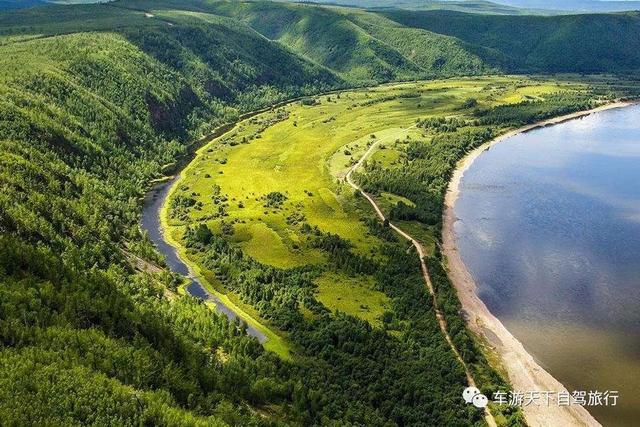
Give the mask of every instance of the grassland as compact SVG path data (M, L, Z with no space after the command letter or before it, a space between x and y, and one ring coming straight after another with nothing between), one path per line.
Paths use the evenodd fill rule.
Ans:
M401 167L406 155L407 142L411 140L430 140L429 131L415 126L416 120L434 117L464 117L471 112L462 105L470 98L476 99L479 109L537 99L564 91L577 91L585 86L579 84L538 81L516 77L486 77L386 85L364 90L350 91L303 100L261 114L239 123L230 131L202 147L191 164L184 170L170 197L165 215L167 230L173 241L181 242L187 227L204 224L260 263L281 268L326 268L327 254L315 247L305 231L305 226L316 227L326 233L336 234L351 243L354 252L374 258L383 256L381 239L373 235L364 221L374 215L369 206L344 183L344 174L373 142L382 141L370 161L389 167ZM363 274L347 274L330 268L316 278L317 299L331 311L337 310L363 318L373 325L380 325L379 318L386 308L388 298L372 287L370 276ZM403 221L402 225L413 233L430 248L435 247L435 229L417 221ZM412 201L394 194L383 193L378 196L383 208L389 212L399 201L412 206ZM197 265L199 254L184 252Z
M458 39L396 24L378 14L308 6L195 0L120 1L102 5L50 6L0 14L0 342L0 418L5 424L124 425L479 425L480 415L464 406L458 395L465 375L440 330L414 254L372 218L369 208L339 181L345 170L373 140L387 138L373 158L389 168L375 169L364 184L392 210L402 201L408 214L423 214L431 205L404 190L425 189L424 176L445 183L442 174L469 144L465 131L438 135L409 128L416 117L474 114L459 108L467 97L477 97L480 107L558 91L512 77L393 86L322 97L319 105L293 104L285 108L286 117L272 110L211 143L187 172L187 189L176 188L171 231L210 290L268 335L267 349L196 299L179 295L180 278L168 272L142 272L131 267L130 254L161 267L161 257L139 227L140 203L147 185L180 160L192 141L243 114L289 99L397 79L432 78L484 72L487 64ZM454 341L486 393L506 387L473 346L443 272L434 278ZM557 101L487 112L485 126L515 125L518 115L558 114ZM234 132L259 133L261 138L223 142ZM412 222L429 240L435 233L433 226ZM412 148L422 149L408 166L406 156ZM284 10L293 19L289 27L279 14ZM518 412L505 416L519 426ZM406 132L420 144L406 143ZM306 234L304 224L319 228Z

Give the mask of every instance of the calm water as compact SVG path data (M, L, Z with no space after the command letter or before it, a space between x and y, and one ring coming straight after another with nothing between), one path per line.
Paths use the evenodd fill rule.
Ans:
M141 224L141 228L147 232L150 239L156 246L159 252L165 256L165 261L167 265L172 271L188 278L190 282L186 287L187 292L194 297L213 303L217 311L227 316L230 321L234 321L239 316L229 307L224 304L218 297L207 290L180 257L176 249L165 240L162 230L160 218L160 212L165 201L172 186L178 178L178 175L170 181L159 183L152 187L146 194L142 215ZM246 332L250 335L257 338L261 343L266 342L267 338L265 334L253 326L247 325Z
M544 367L570 390L618 390L620 395L617 407L588 409L605 426L640 426L640 106L634 106L599 113L558 125L521 134L495 146L478 158L464 176L455 210L459 221L455 224L461 256L477 283L479 295L489 308Z

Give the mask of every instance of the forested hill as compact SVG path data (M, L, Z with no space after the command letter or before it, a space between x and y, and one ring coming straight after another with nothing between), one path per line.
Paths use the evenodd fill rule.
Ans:
M592 14L553 16L506 16L467 14L450 11L389 11L382 14L403 25L422 29L452 36L473 46L472 51L477 52L479 57L499 69L510 72L541 72L545 73L568 72L590 73L613 72L631 72L640 69L640 12L608 14ZM485 56L487 51L493 52L491 56Z
M495 72L522 73L630 73L640 69L640 38L640 15L635 13L538 16L488 15L437 10L433 11L384 10L376 12L340 7L255 1L167 0L119 0L105 5L45 7L0 15L0 34L15 37L56 34L90 30L131 32L135 25L155 29L189 21L191 25L216 26L219 39L229 25L235 25L244 37L264 38L278 43L281 57L284 51L294 60L317 66L325 73L354 85L391 81L485 74ZM255 44L241 45L238 53L247 59L254 52L259 53L255 60L267 67L275 61L270 57L261 59L259 55L264 49L253 50ZM134 25L131 20L141 18L141 11L154 16Z
M170 275L154 279L133 274L124 250L155 259L137 226L141 198L150 180L159 176L162 165L174 161L192 138L239 114L287 98L337 87L342 81L331 72L291 53L248 28L225 18L195 19L177 16L170 22L145 17L144 13L103 6L47 7L0 16L0 203L0 425L215 425L245 423L260 424L260 418L248 405L258 406L307 399L308 393L294 385L278 358L204 306L172 294L176 282ZM301 414L289 417L294 423Z
M177 279L166 272L153 275L136 274L131 266L134 255L162 264L138 226L142 198L150 182L187 150L187 143L242 114L283 100L349 86L400 79L492 72L491 52L449 36L404 26L378 14L299 5L165 1L121 1L104 5L48 6L0 14L0 425L271 425L275 424L432 425L471 425L482 422L480 413L462 405L459 394L465 375L440 334L433 315L413 329L408 344L401 344L390 335L350 316L327 314L300 334L307 355L299 364L280 359L203 305L177 295ZM258 275L266 281L305 279L306 270L283 273L266 269ZM402 273L417 278L416 296L425 295L418 268L409 263L398 263ZM341 254L346 249L329 238L327 243ZM468 341L460 319L460 340ZM490 371L489 385L500 380ZM423 315L412 306L407 315ZM469 350L469 357L481 360L481 355Z
M374 12L349 8L255 1L224 2L189 0L179 2L161 1L120 0L114 4L146 10L159 10L173 8L224 15L245 23L265 37L279 42L296 53L330 69L352 82L364 82L479 74L495 72L578 73L629 73L640 69L640 57L637 53L640 47L640 16L636 13L541 16L527 15L523 16L468 13L443 10L424 11L392 10Z
M120 0L116 5L154 11L177 7L184 10L227 16L248 25L266 38L277 41L295 53L330 69L352 83L368 83L385 81L481 74L496 71L489 67L461 41L454 38L415 28L407 28L377 14L354 9L297 4L265 2L205 2L194 0L175 2L164 0L153 2L133 0Z

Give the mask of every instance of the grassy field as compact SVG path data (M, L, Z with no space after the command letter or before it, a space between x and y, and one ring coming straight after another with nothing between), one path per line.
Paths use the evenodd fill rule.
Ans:
M305 224L340 236L351 243L356 253L378 257L382 242L370 232L363 220L374 216L371 208L344 183L344 174L374 141L382 141L370 160L389 165L401 166L408 139L429 140L428 131L415 127L416 120L431 117L452 117L466 114L463 104L472 97L480 107L519 102L579 87L573 83L548 83L517 77L487 77L398 84L334 94L296 102L261 114L237 124L232 130L202 147L175 186L165 212L165 221L172 239L180 243L187 226L204 223L259 262L281 268L325 265L327 255L312 245L301 225ZM387 303L387 297L373 288L371 278L364 275L347 275L338 271L326 271L316 279L318 300L330 310L339 310L362 318L377 326ZM404 221L403 226L432 248L435 240L432 229L418 222ZM412 201L393 194L384 193L378 196L385 210L391 209L399 200L411 205ZM186 202L187 209L178 206Z
M380 317L389 306L389 298L382 292L375 290L375 283L373 278L367 276L351 277L347 275L330 272L320 276L317 280L317 298L322 304L335 310L343 312L366 320L375 326L381 326Z

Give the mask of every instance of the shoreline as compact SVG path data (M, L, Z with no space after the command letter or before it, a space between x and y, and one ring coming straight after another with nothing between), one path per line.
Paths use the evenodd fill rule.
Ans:
M184 163L180 170L172 175L167 175L155 181L145 193L142 216L140 223L141 228L152 234L152 228L157 228L159 242L150 236L158 251L167 258L175 257L174 261L166 263L168 269L181 275L190 282L180 287L179 291L201 299L218 314L226 316L231 323L236 317L247 323L247 334L255 337L262 344L265 349L275 353L283 359L288 360L292 357L288 345L284 344L283 338L278 335L251 314L234 302L228 294L217 291L209 281L203 275L200 267L188 257L186 248L173 238L170 232L168 218L168 207L166 202L182 180L185 172L191 167L193 160L205 150L209 145L241 122L223 124L211 134L211 139L199 145L189 156L190 160ZM148 208L156 218L158 224L145 224L145 212ZM195 284L195 292L188 290ZM176 263L183 266L176 269ZM262 110L251 114L261 114Z
M458 219L455 215L455 203L460 193L460 184L464 174L478 157L493 146L521 133L561 123L602 111L629 106L635 102L615 102L591 109L545 120L513 130L493 139L471 151L458 163L447 188L444 204L442 235L442 251L447 261L447 269L449 277L457 291L467 325L471 331L489 344L499 357L500 363L507 373L509 382L515 391L568 391L564 386L536 362L524 347L488 309L484 303L476 294L476 283L463 262L457 248L457 238L454 227ZM559 407L553 400L549 406L528 405L522 408L527 422L532 427L558 425L602 426L584 407L577 405Z

